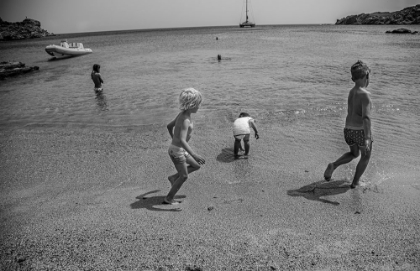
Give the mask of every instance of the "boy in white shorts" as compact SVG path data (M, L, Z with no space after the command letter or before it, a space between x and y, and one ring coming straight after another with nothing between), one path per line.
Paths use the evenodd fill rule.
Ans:
M251 132L250 128L254 129L255 137L257 140L259 137L257 129L254 120L248 113L243 112L239 114L239 118L234 121L233 126L233 134L235 139L234 146L234 157L239 159L239 153L238 155L239 150L243 151L241 144L242 139L244 142L245 151L244 158L246 159L249 153L250 147L249 141Z

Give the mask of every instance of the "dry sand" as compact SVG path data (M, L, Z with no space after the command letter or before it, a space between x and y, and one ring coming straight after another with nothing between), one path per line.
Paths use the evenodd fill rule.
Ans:
M193 173L176 196L184 201L177 206L161 205L162 200L170 188L167 176L176 172L167 154L169 139L165 126L148 126L113 130L46 127L2 128L0 135L1 181L0 203L1 209L1 243L0 270L420 270L419 189L416 176L408 176L404 185L397 185L398 179L392 176L350 191L346 170L354 168L355 162L339 171L330 183L322 182L323 173L329 160L325 157L336 157L338 145L341 151L346 149L342 142L336 146L323 145L316 132L311 133L293 126L282 127L270 126L260 128L260 140L251 142L251 155L249 159L234 160L232 156L233 143L229 125L213 122L209 126L197 125L190 145L206 158L206 163L200 171Z

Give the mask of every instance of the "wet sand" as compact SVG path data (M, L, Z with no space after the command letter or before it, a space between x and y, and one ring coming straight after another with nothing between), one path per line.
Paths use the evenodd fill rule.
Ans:
M328 163L347 147L333 139L330 144L323 144L324 138L312 127L269 125L259 127L261 139L251 141L251 154L249 159L233 160L230 126L224 123L197 126L190 145L206 158L206 163L200 171L193 173L176 196L183 201L179 206L169 206L160 204L170 187L166 176L176 173L166 151L170 140L164 125L134 127L129 129L33 127L17 128L2 128L0 135L1 178L0 191L1 217L0 270L159 270L250 270L417 270L420 266L420 209L418 175L407 172L402 181L398 174L382 176L379 171L368 176L373 180L356 189L349 189L354 162L337 171L329 183L323 181L323 173Z

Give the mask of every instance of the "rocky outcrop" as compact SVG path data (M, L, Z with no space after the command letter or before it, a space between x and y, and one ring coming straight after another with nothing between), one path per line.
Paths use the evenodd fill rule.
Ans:
M351 15L341 19L337 19L336 25L347 25L351 24L362 25L403 25L420 24L420 3L418 5L406 8L400 11L392 12L379 12L368 14Z
M32 38L39 38L49 36L56 36L52 33L49 33L45 30L41 28L41 24L39 21L27 18L20 22L10 23L12 22L3 21L0 17L0 40L16 40Z
M0 62L0 79L4 79L4 78L21 74L30 72L35 70L39 70L39 66L30 67L26 67L24 63L20 62Z
M386 33L397 34L418 34L418 31L412 31L408 29L404 28L398 28L400 29L396 29L391 31L386 31Z

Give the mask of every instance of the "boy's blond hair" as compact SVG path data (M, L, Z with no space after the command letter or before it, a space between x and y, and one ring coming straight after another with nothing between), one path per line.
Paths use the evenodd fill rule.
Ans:
M202 96L200 92L197 90L193 88L187 88L182 91L179 97L179 106L180 110L184 111L189 109L194 108L201 104L202 100Z
M370 69L363 61L359 60L356 63L351 66L351 70L352 78L353 81L356 80L364 78L364 77L370 73Z

